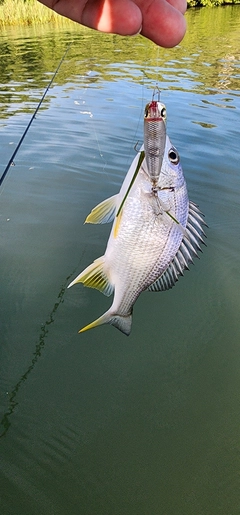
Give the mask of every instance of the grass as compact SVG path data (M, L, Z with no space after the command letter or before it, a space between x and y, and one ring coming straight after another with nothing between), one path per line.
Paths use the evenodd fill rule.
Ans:
M20 0L0 0L0 26L19 25L26 25L44 23L55 22L60 25L69 21L69 23L74 23L58 15L51 10L45 6L41 4L36 0L26 0L28 1Z

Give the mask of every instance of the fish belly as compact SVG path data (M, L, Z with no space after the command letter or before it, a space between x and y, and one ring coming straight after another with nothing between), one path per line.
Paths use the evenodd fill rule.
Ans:
M132 307L140 294L143 291L160 277L175 256L181 243L183 235L176 223L167 215L156 214L149 199L149 195L142 195L141 198L129 198L126 202L118 232L117 237L114 237L114 225L111 233L105 255L107 265L111 271L111 280L115 287L115 293L112 308L113 311L124 316L132 312ZM175 200L175 204L178 209L174 209L173 216L181 218L181 223L186 224L187 216L184 217L184 208L185 202L180 203Z

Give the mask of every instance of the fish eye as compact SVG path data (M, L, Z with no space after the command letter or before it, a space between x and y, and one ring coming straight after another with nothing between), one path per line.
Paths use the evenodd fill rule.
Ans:
M177 151L173 146L169 151L168 153L168 157L171 163L176 165L177 164L179 163L180 159L180 157Z

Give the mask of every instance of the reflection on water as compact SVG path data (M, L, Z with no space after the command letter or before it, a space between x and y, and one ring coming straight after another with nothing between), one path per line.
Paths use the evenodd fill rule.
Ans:
M57 84L62 85L68 82L79 83L79 75L85 75L90 70L94 70L95 74L94 80L101 84L103 80L114 81L120 78L139 82L144 72L145 80L151 84L158 79L168 89L200 92L206 95L210 91L238 90L239 78L239 19L238 6L220 9L211 9L189 10L188 15L189 30L182 45L173 51L166 49L157 49L153 43L139 39L132 46L128 40L112 35L99 37L98 33L79 27L72 31L57 31L53 29L42 29L42 35L37 28L28 29L27 34L22 27L18 33L9 31L0 40L0 66L1 86L0 91L1 117L13 115L23 110L28 113L41 94L41 88L45 88L50 74L54 71L66 48L70 41L73 43L72 60L69 56L56 81Z
M0 402L2 429L0 466L2 489L1 509L4 514L82 514L177 515L239 513L239 405L238 392L240 387L239 258L240 179L237 159L239 144L239 6L229 6L225 8L189 10L187 16L189 32L177 49L159 49L143 38L123 38L98 34L74 25L66 30L49 27L3 29L0 39L0 139L0 175L6 166L34 111L70 42L71 47L32 125L0 190L1 293L0 298ZM134 154L134 143L143 139L142 120L144 107L157 81L168 112L168 133L180 153L191 199L200 205L209 226L207 246L199 260L171 291L158 294L144 293L135 305L133 331L128 339L108 325L79 336L78 329L107 309L111 301L96 291L78 286L66 291L71 269L75 275L104 252L110 227L82 225L94 205L117 192Z

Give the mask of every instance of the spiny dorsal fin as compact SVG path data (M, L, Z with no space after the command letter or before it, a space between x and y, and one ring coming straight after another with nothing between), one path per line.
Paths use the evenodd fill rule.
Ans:
M104 260L104 255L96 260L91 264L80 274L69 284L68 288L77 283L82 283L86 286L91 288L95 288L102 292L104 295L109 296L113 293L114 287L111 283L104 268L105 261Z
M200 244L205 244L202 236L206 237L202 225L208 226L203 219L202 214L199 210L197 205L190 201L189 204L189 213L186 228L186 234L183 238L180 246L174 258L165 271L153 284L148 287L148 291L164 291L173 287L176 283L180 275L183 275L184 270L189 269L188 265L193 263L193 257L199 257L197 251L201 250Z
M117 196L119 195L115 195L105 200L92 209L92 210L85 220L85 223L100 224L108 223L113 221L115 214L116 210Z

